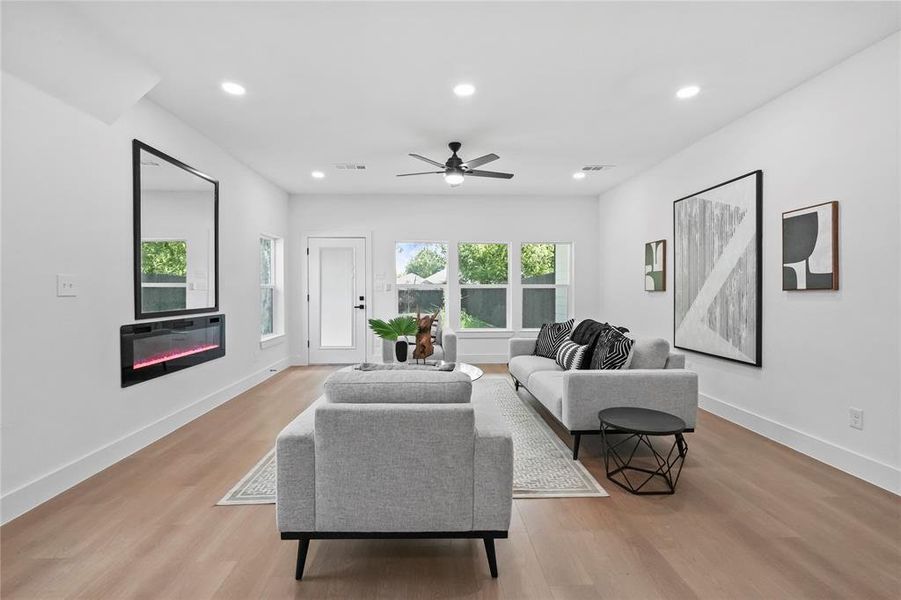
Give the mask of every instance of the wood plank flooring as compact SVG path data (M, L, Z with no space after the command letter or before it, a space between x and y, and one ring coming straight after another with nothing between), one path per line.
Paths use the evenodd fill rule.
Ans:
M497 543L500 579L490 579L481 541L313 541L307 563L307 579L299 583L292 578L296 543L279 540L272 505L219 507L214 504L272 446L276 432L320 395L323 380L335 367L306 367L287 370L23 516L0 528L0 596L5 599L99 598L238 598L529 598L552 599L621 598L901 598L901 499L702 411L696 433L686 436L691 449L675 496L634 498L604 479L599 437L583 438L581 461L610 492L611 498L533 499L514 501L510 538ZM505 373L505 367L488 365L488 374Z

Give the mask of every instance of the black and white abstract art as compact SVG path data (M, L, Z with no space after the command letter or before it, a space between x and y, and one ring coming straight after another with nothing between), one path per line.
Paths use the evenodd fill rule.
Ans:
M665 291L666 287L666 240L660 240L652 242L645 243L645 291Z
M833 201L783 213L783 290L838 290L838 202Z
M674 202L674 345L680 348L761 367L761 289L762 171L757 170Z

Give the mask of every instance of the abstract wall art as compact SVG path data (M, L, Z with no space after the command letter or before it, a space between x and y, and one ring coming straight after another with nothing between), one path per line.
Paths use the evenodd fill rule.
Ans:
M675 347L751 365L761 366L762 304L761 240L762 224L762 171L758 170L675 201L674 207L674 343Z
M838 202L833 201L783 213L782 228L783 253L782 266L783 290L838 290Z
M645 291L665 291L666 287L666 240L660 240L656 241L645 243Z

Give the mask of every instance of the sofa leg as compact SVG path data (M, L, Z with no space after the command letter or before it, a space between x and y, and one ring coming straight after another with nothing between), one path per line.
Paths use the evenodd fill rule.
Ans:
M296 561L295 580L302 580L306 559L309 547L310 540L305 538L298 541L298 548Z
M488 560L490 573L492 578L497 578L498 574L494 540L494 538L488 537L484 537L484 544Z
M581 433L577 432L573 432L573 460L577 460L578 456L581 438Z

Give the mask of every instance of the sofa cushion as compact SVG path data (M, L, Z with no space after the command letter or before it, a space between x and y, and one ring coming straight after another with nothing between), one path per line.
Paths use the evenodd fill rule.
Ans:
M565 371L542 371L534 373L530 379L528 388L530 393L556 417L561 419L562 413L563 381Z
M601 364L601 369L621 369L628 368L632 357L631 351L635 341L624 334L614 329L611 333L604 358Z
M532 374L541 371L562 371L562 368L552 359L531 355L520 355L512 358L509 363L509 371L513 377L521 383L527 385Z
M423 404L466 403L470 402L472 383L468 375L456 371L445 372L429 369L400 369L365 371L351 369L337 371L328 378L324 385L327 400L333 403L416 403Z
M569 338L573 330L574 319L570 319L561 323L547 323L543 324L539 333L536 344L535 355L547 358L554 359L559 348L562 343Z
M635 369L663 369L666 365L669 354L670 345L668 341L660 338L644 338L642 339L636 339L632 347L632 357L631 362L628 368Z
M562 368L566 370L573 370L581 368L585 353L588 347L585 345L581 345L571 340L566 340L560 346L556 354L555 362Z

